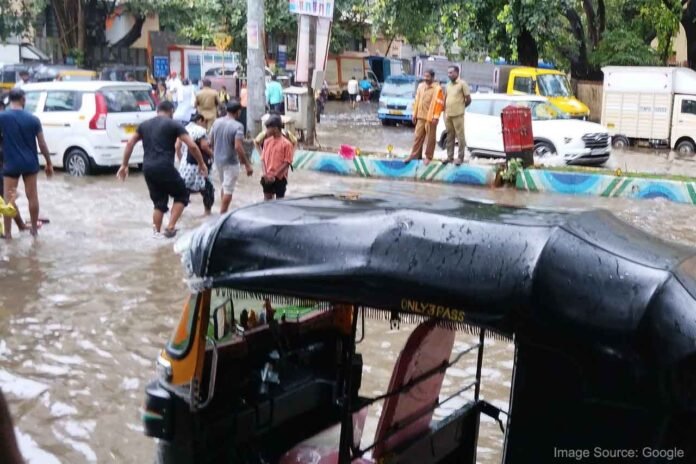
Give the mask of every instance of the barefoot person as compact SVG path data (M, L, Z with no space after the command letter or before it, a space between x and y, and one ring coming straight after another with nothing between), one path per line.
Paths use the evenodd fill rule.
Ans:
M247 176L253 175L253 168L247 156L243 146L244 134L244 129L239 120L242 107L238 100L232 99L226 108L227 115L216 120L211 128L209 138L214 154L214 162L220 176L222 197L220 213L224 214L228 211L240 172L240 162L245 165Z
M293 161L294 145L281 134L282 122L281 117L277 115L273 115L266 121L266 136L263 143L262 162L263 175L261 181L265 201L284 198L286 193L288 172Z
M15 201L19 178L22 178L29 206L31 222L31 232L33 236L37 236L39 224L39 205L37 181L40 168L36 152L37 141L40 150L46 161L45 175L50 178L53 174L53 168L39 118L24 110L25 102L25 92L20 89L12 89L9 95L10 106L7 110L0 112L0 130L2 137L4 163L3 168L3 197L11 202L12 206L17 209ZM6 239L11 239L11 228L12 218L4 216L4 235Z
M142 140L144 150L143 165L143 171L146 183L154 206L153 217L153 226L155 234L160 234L164 215L168 210L169 197L173 198L173 204L168 225L163 233L165 237L170 238L176 236L176 224L189 201L189 191L174 164L176 143L179 138L187 147L189 152L197 162L200 174L207 177L208 171L198 147L181 124L173 120L174 106L169 100L159 103L156 117L142 123L127 144L124 153L122 165L119 170L117 177L124 182L128 175L128 164L134 148L137 143Z
M412 121L415 126L414 142L410 156L404 161L407 163L415 159L422 159L424 144L426 159L423 164L427 164L433 159L436 143L436 129L439 118L444 109L444 96L441 87L435 80L435 72L432 70L427 70L424 74L424 81L420 83L417 89L415 101L413 107L413 114Z

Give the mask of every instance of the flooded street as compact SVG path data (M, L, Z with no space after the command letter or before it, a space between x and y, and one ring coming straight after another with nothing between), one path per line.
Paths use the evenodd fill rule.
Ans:
M40 176L41 214L52 219L35 242L25 233L9 243L0 240L0 386L8 398L26 461L39 464L97 462L144 463L153 461L154 441L143 436L140 415L144 386L154 374L154 361L178 319L186 293L181 266L172 241L153 239L150 229L151 205L142 176L134 172L124 185L110 174L74 179L59 173L51 182ZM492 190L446 185L336 177L297 170L291 173L288 195L293 197L317 193L356 193L375 196L407 194L431 199L452 196L545 208L607 208L626 221L664 239L696 245L696 209L664 201L640 201L529 194L510 189ZM370 321L367 340L357 348L364 355L363 394L373 396L386 390L394 361L408 334L407 327L399 331L390 330L388 321ZM483 397L507 410L513 354L512 344L487 339L482 392ZM483 418L478 462L499 463L502 435L497 425ZM233 206L238 207L262 200L258 172L253 178L240 178ZM458 367L450 369L443 395L456 391L458 385L473 377L476 356L466 356ZM377 150L382 128L372 123L355 123L352 139L372 142ZM183 216L181 228L190 230L203 222L201 196L192 196L192 203ZM320 131L320 142L329 146L339 141L331 129L331 117ZM410 129L386 128L399 135L390 143L402 147L410 144ZM455 349L456 353L476 341L472 336L459 335ZM464 401L456 399L445 407L454 409ZM369 441L375 429L368 426L364 435ZM18 202L23 214L27 214L26 200ZM379 411L371 411L372 424Z

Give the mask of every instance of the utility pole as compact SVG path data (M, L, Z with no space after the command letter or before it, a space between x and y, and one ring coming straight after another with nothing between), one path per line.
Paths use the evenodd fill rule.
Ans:
M247 118L247 128L254 136L261 131L261 119L265 112L265 34L264 30L265 10L264 0L247 0L247 79L248 95Z
M315 147L316 119L316 102L314 97L315 91L312 86L313 74L314 74L317 52L317 42L316 38L317 24L317 16L310 16L310 35L308 81L307 85L308 91L308 115L306 141L306 145L309 147Z

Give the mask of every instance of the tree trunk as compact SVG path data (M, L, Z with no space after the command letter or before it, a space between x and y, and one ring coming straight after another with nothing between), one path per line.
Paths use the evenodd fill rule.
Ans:
M681 23L685 31L687 42L687 58L689 67L696 70L696 24L693 22L696 21L696 1L691 0L685 3L685 7L682 14Z
M571 5L564 10L564 14L569 22L572 34L579 44L576 57L570 56L571 66L571 73L574 78L584 79L590 75L588 49L585 34L583 27L582 21L578 13L574 10Z
M83 6L83 0L77 0L77 16L77 49L84 52L85 50L86 37L85 22L85 18Z
M523 66L537 67L539 58L538 45L536 40L534 37L526 28L522 28L517 38L517 49L518 59Z

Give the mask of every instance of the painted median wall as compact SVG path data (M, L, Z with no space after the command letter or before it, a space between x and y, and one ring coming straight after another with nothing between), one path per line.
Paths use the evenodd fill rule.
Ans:
M615 176L604 174L569 172L536 169L522 170L517 176L516 185L518 189L533 192L547 192L564 194L643 199L663 198L674 202L690 204L696 204L696 181L623 176Z
M387 159L368 156L356 156L351 159L347 159L337 154L322 152L298 150L295 154L293 168L340 175L346 175L370 178L377 178L400 179L414 181L437 182L483 186L490 186L494 184L497 168L493 166L486 166L468 165L456 166L452 164L445 165L439 162L433 162L426 166L421 161L413 161L407 164L402 159Z

